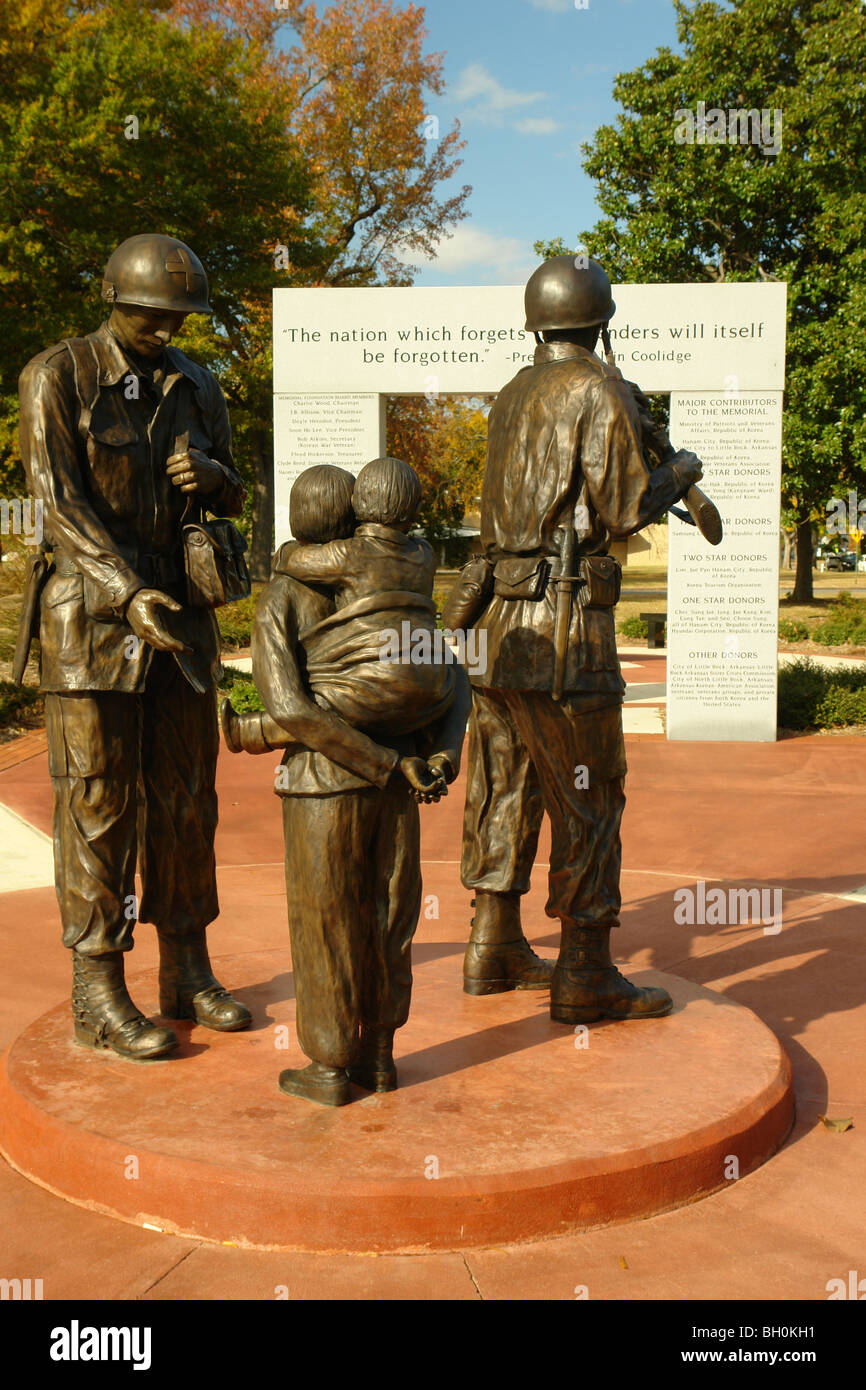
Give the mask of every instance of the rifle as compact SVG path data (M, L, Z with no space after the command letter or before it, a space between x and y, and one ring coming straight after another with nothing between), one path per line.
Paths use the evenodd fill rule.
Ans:
M698 486L693 484L683 498L687 512L673 506L668 509L680 518L697 527L706 540L714 546L719 544L723 537L723 525L717 507ZM641 423L644 447L656 466L670 462L676 453L665 431L652 418L649 407L649 403L634 383L626 382L635 398ZM621 380L625 380L614 361L607 325L603 325L601 333L605 356L608 366L616 372Z

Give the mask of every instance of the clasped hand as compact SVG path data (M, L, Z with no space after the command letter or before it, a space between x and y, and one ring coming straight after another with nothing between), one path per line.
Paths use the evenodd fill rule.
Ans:
M398 764L398 768L412 789L412 796L419 802L428 803L438 801L448 793L444 774L438 766L427 762L421 757L402 757Z

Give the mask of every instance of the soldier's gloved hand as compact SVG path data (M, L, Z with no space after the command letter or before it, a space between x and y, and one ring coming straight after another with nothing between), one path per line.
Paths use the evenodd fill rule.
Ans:
M125 619L136 636L158 650L177 652L190 650L183 642L173 636L161 623L157 610L163 606L173 612L180 612L182 606L167 594L155 589L141 589L135 593L126 608Z
M701 460L693 452L686 450L679 450L671 461L671 466L681 481L684 491L700 480L703 475Z
M439 771L431 767L421 757L402 757L398 764L399 770L408 781L415 799L425 803L439 800L447 791L444 779Z
M188 493L195 491L206 494L217 491L225 481L225 474L221 466L198 449L193 447L181 454L174 454L167 460L166 471L174 485L180 487L181 492Z

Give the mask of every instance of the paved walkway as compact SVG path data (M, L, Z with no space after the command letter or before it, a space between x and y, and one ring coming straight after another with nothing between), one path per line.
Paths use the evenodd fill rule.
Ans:
M0 1164L0 1277L42 1278L46 1299L273 1299L277 1286L287 1285L292 1299L574 1299L576 1286L587 1286L590 1299L826 1299L828 1280L866 1274L865 1101L862 1052L866 1012L866 792L862 778L866 740L843 736L798 738L772 745L670 744L657 737L628 736L629 801L624 828L624 911L615 951L626 967L664 969L710 987L752 1008L782 1039L794 1065L799 1119L786 1148L762 1169L702 1202L644 1221L531 1244L426 1256L335 1257L226 1249L130 1226L69 1205ZM32 827L42 860L6 860L0 899L0 1047L67 994L70 962L59 944L57 907L44 858L52 813L46 754L33 750L28 758L0 772L0 845L14 854L23 822ZM288 951L282 878L280 818L272 789L272 760L222 756L219 770L221 820L217 845L222 916L210 931L214 956L274 948ZM459 783L444 802L423 812L424 894L433 895L439 917L423 918L416 948L420 956L461 954L468 930L469 899L458 881L462 792ZM709 887L778 889L783 911L780 931L765 931L762 922L677 923L675 893ZM549 955L557 945L556 925L544 915L545 873L539 865L525 915L528 934ZM134 968L153 968L157 958L150 928L140 928ZM824 1127L818 1115L854 1118L854 1128L835 1134ZM656 668L644 652L647 685ZM485 1001L474 1001L483 1027Z

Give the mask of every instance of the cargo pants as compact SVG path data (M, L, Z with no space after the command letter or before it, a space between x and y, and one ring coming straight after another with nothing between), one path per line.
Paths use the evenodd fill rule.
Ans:
M462 881L467 888L499 893L528 891L544 810L550 818L552 834L547 915L592 927L617 926L620 909L621 823L625 802L624 781L626 766L620 703L588 710L586 698L566 695L559 703L545 692L474 687L469 730L468 775L463 834Z
M55 799L53 832L56 885L65 945L89 956L132 949L135 919L152 923L171 935L197 934L218 915L214 841L218 815L215 776L219 734L214 690L199 694L187 683L170 653L154 652L142 694L101 691L45 694L50 771ZM136 861L143 881L141 903L135 900Z

